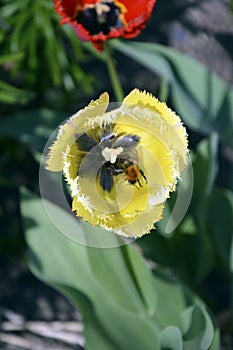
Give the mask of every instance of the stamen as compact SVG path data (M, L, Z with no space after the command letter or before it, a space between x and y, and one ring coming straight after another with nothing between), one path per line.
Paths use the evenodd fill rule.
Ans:
M97 15L97 16L101 16L106 13L110 11L110 7L106 4L102 3L96 3L95 6L96 11Z
M121 147L116 148L116 149L106 147L102 150L102 154L106 161L110 161L110 163L114 164L116 161L118 155L123 152L123 148Z

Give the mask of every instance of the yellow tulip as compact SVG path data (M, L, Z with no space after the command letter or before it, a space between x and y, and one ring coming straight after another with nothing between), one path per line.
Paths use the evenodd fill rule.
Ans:
M121 106L106 113L109 102L109 97L107 93L102 94L98 100L92 102L85 108L76 113L60 127L56 140L50 148L47 160L47 169L54 171L63 171L66 180L70 187L73 200L72 209L79 217L93 225L97 225L121 235L129 237L139 237L149 232L155 223L161 220L165 201L176 187L177 181L188 162L188 145L186 131L179 117L163 103L148 93L134 89L124 100Z

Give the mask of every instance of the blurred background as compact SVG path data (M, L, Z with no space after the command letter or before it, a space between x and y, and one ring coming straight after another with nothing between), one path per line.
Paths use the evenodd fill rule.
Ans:
M6 350L31 349L81 349L83 345L81 316L66 298L34 277L28 268L25 256L26 248L20 205L20 188L25 187L38 195L38 174L40 154L50 134L63 120L92 99L96 98L104 91L109 91L113 102L114 96L108 77L104 56L94 51L90 44L80 42L70 26L60 26L51 0L0 0L0 207L0 348ZM233 82L233 2L225 0L174 0L166 1L158 0L151 17L145 29L133 42L148 42L161 44L167 47L176 49L200 62L218 75L231 87ZM134 46L131 53L124 52L124 47L117 47L114 55L125 94L135 87L147 90L160 97L166 99L169 106L177 108L170 94L167 80L157 74L152 75L150 69L133 58ZM211 267L196 285L211 302L217 321L222 327L221 350L233 350L233 341L229 329L229 306L231 297L229 286L228 269L219 269ZM225 131L220 131L221 140L228 137L230 141L220 142L216 155L218 172L216 170L215 185L233 191L233 158L231 126L225 119L222 123ZM187 124L191 149L195 149L200 141L208 134L206 125L202 132L198 126ZM64 328L59 337L53 327L52 321L60 322ZM190 80L195 72L187 68L186 78ZM144 238L140 245L150 257ZM25 321L31 321L31 328L24 327ZM232 222L232 218L226 213L225 221ZM158 256L155 260L161 262Z

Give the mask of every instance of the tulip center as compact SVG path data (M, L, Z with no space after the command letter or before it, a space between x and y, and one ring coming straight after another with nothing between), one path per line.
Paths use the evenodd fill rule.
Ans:
M96 4L87 4L84 8L79 10L76 17L77 22L83 26L89 33L89 34L94 35L102 33L106 35L114 28L118 29L124 26L124 21L123 17L124 7L116 1L112 0L104 0L94 3Z
M128 182L129 185L134 185L139 189L147 183L147 179L143 171L139 165L139 158L137 148L141 138L135 134L127 134L121 133L118 135L114 129L114 125L106 126L104 130L100 129L92 130L91 133L76 134L76 143L79 151L82 158L80 162L81 165L78 170L78 175L83 178L89 174L95 174L97 180L104 191L110 192L113 188L115 179L123 179Z

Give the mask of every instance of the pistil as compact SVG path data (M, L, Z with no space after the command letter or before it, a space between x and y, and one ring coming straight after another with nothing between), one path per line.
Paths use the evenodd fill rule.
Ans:
M117 156L121 154L123 152L123 148L121 147L115 148L117 149L105 147L102 151L102 154L104 158L108 163L109 160L111 164L114 164L116 162Z

